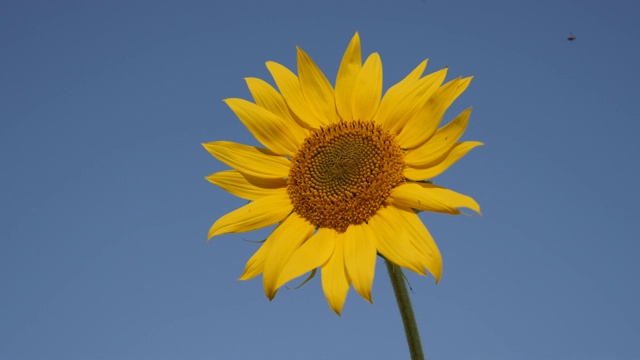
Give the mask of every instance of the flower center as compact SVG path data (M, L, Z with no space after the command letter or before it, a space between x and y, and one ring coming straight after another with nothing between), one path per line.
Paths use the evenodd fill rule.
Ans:
M351 225L358 225L366 221L384 206L393 188L403 183L404 153L389 132L371 122L354 121L337 123L316 129L308 136L296 155L291 160L291 166L287 183L287 190L293 205L294 211L318 228L331 228L343 233Z

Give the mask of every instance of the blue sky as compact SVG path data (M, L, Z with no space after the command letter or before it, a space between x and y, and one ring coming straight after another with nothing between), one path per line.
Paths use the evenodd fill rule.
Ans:
M472 196L482 205L483 217L422 214L444 257L442 282L408 273L412 296L427 356L431 359L640 359L640 302L637 222L639 133L640 28L636 20L640 5L632 1L459 1L432 0L248 1L120 1L100 2L2 1L0 10L0 359L388 359L409 357L384 263L378 262L371 306L351 290L341 318L327 306L318 277L297 291L282 290L272 303L263 295L261 280L236 281L257 245L247 241L264 239L269 230L218 237L206 244L206 233L215 219L246 203L206 182L204 176L227 168L204 151L200 143L219 140L258 144L221 100L230 97L250 98L243 77L270 78L264 64L269 59L295 69L295 45L302 47L332 80L349 39L359 30L364 54L380 52L386 88L399 80L425 58L430 58L428 72L449 66L449 78L474 75L473 83L446 114L447 120L472 105L471 123L463 139L485 142L435 181ZM566 41L571 31L577 40Z

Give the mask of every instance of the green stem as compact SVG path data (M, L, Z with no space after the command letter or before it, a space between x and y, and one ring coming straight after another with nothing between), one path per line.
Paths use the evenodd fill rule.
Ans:
M404 276L400 267L385 259L386 264L391 281L402 319L407 340L412 360L423 360L425 359L417 325L411 303Z

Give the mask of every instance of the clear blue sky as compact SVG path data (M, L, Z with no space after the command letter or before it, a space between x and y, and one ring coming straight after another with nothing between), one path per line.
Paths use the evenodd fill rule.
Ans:
M219 237L206 244L206 233L215 219L245 203L203 180L206 175L227 168L200 147L203 142L226 140L253 144L257 143L221 100L228 97L250 98L243 77L269 78L264 62L273 60L295 69L295 45L303 47L332 80L349 39L359 30L365 54L380 52L386 88L400 79L424 58L430 58L429 71L449 66L449 78L475 75L471 86L446 115L449 120L466 107L474 106L465 139L486 142L436 180L441 184L473 196L482 205L483 217L422 215L444 254L442 282L409 274L414 304L429 359L640 359L640 317L638 204L640 37L637 1L492 1L403 0L247 1L111 1L107 2L1 1L0 15L0 359L395 359L409 357L385 266L379 261L370 305L351 290L341 318L329 310L318 277L297 291L282 290L272 303L265 298L260 280L236 281L257 245L246 240L262 240L269 230ZM566 41L571 30L577 40Z

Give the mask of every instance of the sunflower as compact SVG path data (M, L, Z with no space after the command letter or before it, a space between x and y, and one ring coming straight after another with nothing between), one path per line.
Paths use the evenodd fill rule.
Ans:
M471 78L458 78L445 83L446 68L422 77L427 61L421 63L402 80L382 94L382 66L380 56L374 52L362 63L359 36L357 32L350 42L340 64L334 88L309 56L299 47L297 53L298 76L275 61L266 63L278 90L261 79L247 77L246 82L255 102L234 98L223 100L265 148L221 141L202 144L212 155L233 169L212 174L206 179L227 191L251 202L219 218L210 229L209 236L250 231L277 224L273 231L249 260L240 279L247 280L262 274L265 294L271 301L279 288L294 278L321 269L322 286L330 307L339 315L351 285L365 299L371 302L371 291L377 255L421 275L432 274L437 282L442 274L442 258L434 240L418 216L419 210L459 215L461 207L480 213L479 205L470 197L436 185L427 180L439 175L481 142L458 142L468 123L470 108L464 111L445 126L439 127L445 111L468 86Z

